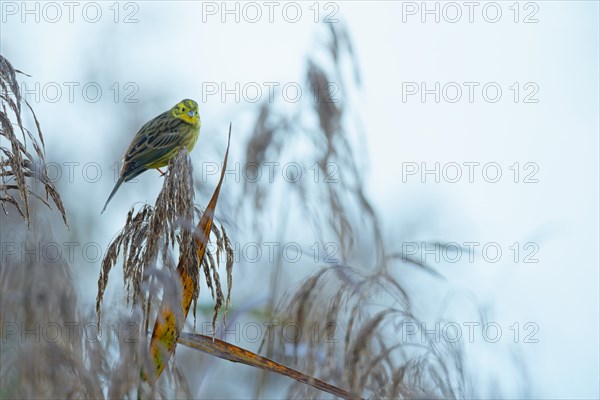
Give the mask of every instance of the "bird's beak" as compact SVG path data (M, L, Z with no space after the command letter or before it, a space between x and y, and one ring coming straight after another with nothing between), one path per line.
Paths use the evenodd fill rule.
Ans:
M188 116L193 117L195 115L195 111L191 110L187 113Z

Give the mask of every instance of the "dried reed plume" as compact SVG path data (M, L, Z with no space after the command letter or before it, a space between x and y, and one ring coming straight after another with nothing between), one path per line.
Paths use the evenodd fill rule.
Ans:
M82 312L75 281L68 264L64 258L53 259L18 252L5 255L0 266L0 308L2 340L0 344L0 398L14 399L33 398L133 398L137 396L157 398L191 398L186 382L181 379L181 373L175 365L164 373L169 380L150 385L142 381L139 371L148 363L148 339L138 333L141 318L139 312L126 316L113 311L108 313L110 321L97 330L93 314ZM10 221L3 217L2 244L10 243L31 248L57 242L51 227L41 218L34 219L35 229L30 230L16 220Z
M468 397L470 388L463 367L463 354L460 345L430 340L422 344L420 337L402 336L404 325L408 323L421 324L412 313L407 294L400 283L385 273L366 273L350 267L336 266L323 269L305 280L278 305L269 338L275 338L274 357L312 376L349 389L352 394L359 397L380 398L426 398L455 399ZM293 384L289 389L288 396L294 398L320 398L322 393L304 385ZM289 326L294 326L294 334L290 334Z
M232 280L233 251L226 231L213 225L212 232L215 238L215 246L212 252L208 248L200 266L197 251L197 239L194 235L194 215L201 217L202 213L194 204L193 177L192 164L186 149L182 149L178 155L169 162L169 172L165 177L165 182L154 207L144 206L135 215L133 208L128 214L124 227L111 243L103 260L98 285L96 308L100 322L102 302L110 271L117 263L122 250L124 278L128 293L128 301L132 300L132 306L140 306L145 316L145 326L147 326L151 302L158 300L155 294L162 292L175 304L181 303L176 270L178 263L174 261L173 251L177 250L179 262L183 265L188 266L186 271L193 281L193 298L194 318L200 283L200 269L203 270L206 283L215 301L214 320L223 305L228 306L231 294ZM218 269L222 254L226 254L227 294L224 294Z
M0 111L0 138L4 137L8 142L8 147L0 142L0 150L2 154L0 158L0 205L5 214L9 214L6 205L12 204L29 227L30 221L30 196L38 199L47 206L51 207L48 201L50 197L61 214L65 224L67 224L66 211L59 195L48 176L45 164L44 141L39 121L30 105L21 96L16 74L22 72L15 70L6 58L0 55L0 101L2 109ZM36 129L34 134L23 125L22 103L27 106L35 123ZM28 183L27 177L41 184L46 194L45 199L36 193ZM15 128L21 131L22 141L18 138ZM33 155L28 148L27 138L34 151ZM11 121L9 111L13 116L16 124Z
M296 200L298 205L321 239L328 226L341 246L341 257L344 262L355 243L358 230L349 215L360 214L363 221L361 230L372 231L376 256L383 258L382 237L379 220L364 190L361 163L364 151L364 136L357 114L353 113L345 96L360 82L356 58L345 25L326 24L328 31L328 43L315 49L308 60L305 75L306 86L312 89L313 96L306 96L307 101L298 103L291 113L279 109L277 101L262 103L246 148L245 165L258 165L279 160L293 152L298 143L309 144L311 149L302 161L307 165L317 165L322 191L313 191L307 178L288 184L290 191L285 191L286 204ZM245 182L240 203L252 203L254 222L261 220L264 212L272 212L267 203L275 196L271 182L263 179L255 183ZM348 62L354 73L349 79L342 71L342 64ZM359 140L361 147L357 152L352 143L353 139ZM306 121L317 121L316 125ZM330 63L318 62L324 59Z

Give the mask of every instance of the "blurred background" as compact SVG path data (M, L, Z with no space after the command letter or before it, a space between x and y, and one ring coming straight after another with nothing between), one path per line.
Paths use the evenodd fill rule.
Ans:
M477 396L552 398L599 398L599 218L598 211L599 7L597 2L479 2L474 6L451 2L211 2L165 1L44 3L1 1L0 51L16 68L31 76L19 75L22 94L35 111L44 135L49 173L66 204L71 230L55 225L57 242L78 242L70 262L83 311L93 311L102 252L123 225L129 207L154 202L163 181L153 170L122 186L104 214L99 213L115 182L123 153L141 124L187 97L200 102L201 138L192 154L197 202L205 206L216 184L226 146L229 122L233 127L230 159L217 214L232 240L236 257L228 324L266 321L280 300L322 266L341 264L372 272L393 255L404 254L429 266L444 277L440 279L402 260L387 265L387 272L405 287L415 311L431 330L440 318L460 324ZM255 395L277 397L284 378L266 384L250 368L203 356L203 376L185 372L193 397L246 398ZM501 332L496 341L478 334L468 339L468 322L479 321L481 314ZM205 333L213 309L209 292L202 287L196 331ZM105 301L125 311L119 268L114 270ZM261 342L246 336L243 329L225 339L256 352ZM246 388L223 385L233 373L251 382ZM201 356L181 349L176 362L193 364Z

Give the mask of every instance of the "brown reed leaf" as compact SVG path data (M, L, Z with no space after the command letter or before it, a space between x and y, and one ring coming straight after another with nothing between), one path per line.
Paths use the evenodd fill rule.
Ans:
M215 338L204 335L192 333L182 332L177 341L180 344L229 361L248 365L257 368L276 373L293 379L304 384L309 385L324 392L346 399L360 399L360 397L354 395L340 388L306 374L285 366L281 364L239 347Z

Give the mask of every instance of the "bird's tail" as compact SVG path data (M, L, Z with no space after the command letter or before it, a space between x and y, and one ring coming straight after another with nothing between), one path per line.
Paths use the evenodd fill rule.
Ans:
M117 182L115 186L109 196L105 204L103 210L102 208L101 214L104 212L108 204L122 183L124 182L125 178L124 176L121 176Z

